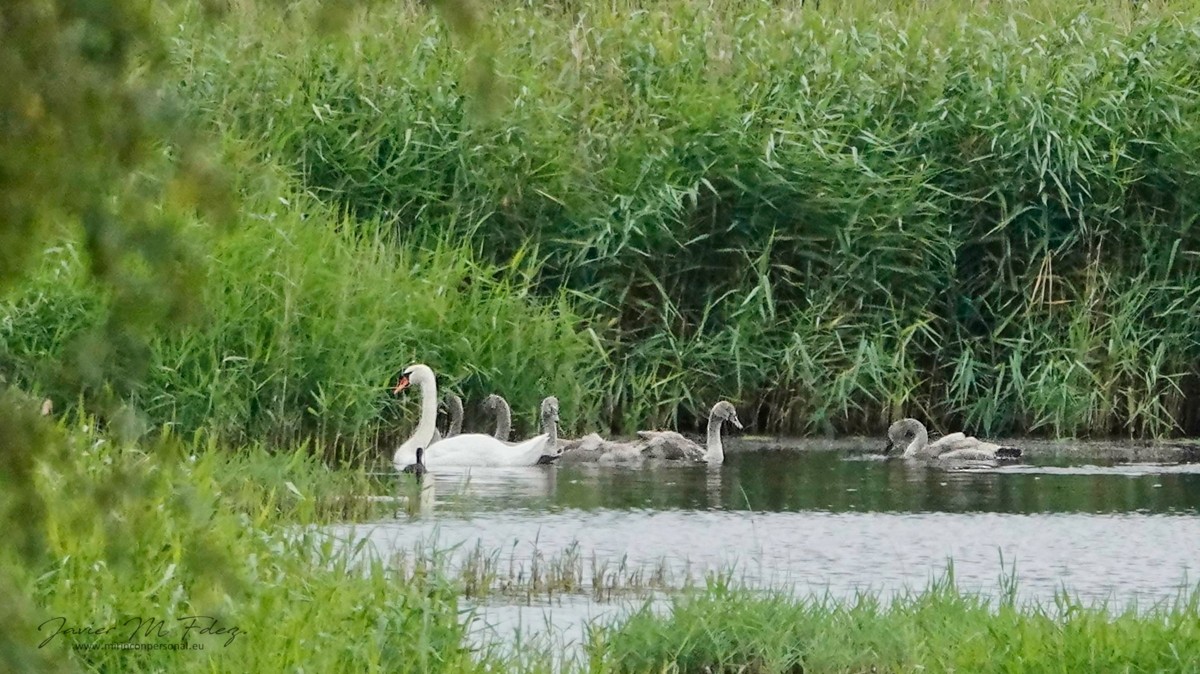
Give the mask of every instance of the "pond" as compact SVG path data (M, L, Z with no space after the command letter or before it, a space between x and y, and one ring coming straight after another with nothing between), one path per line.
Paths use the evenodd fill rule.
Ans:
M964 590L996 595L1015 574L1018 597L1050 602L1063 589L1086 601L1147 604L1172 598L1194 581L1200 542L1200 463L1085 462L1046 458L1008 466L951 470L861 453L826 451L759 451L732 453L718 470L702 467L623 468L554 466L438 472L424 484L424 504L415 515L402 512L392 519L333 530L351 542L366 538L373 551L385 555L432 549L446 550L456 565L493 577L508 590L478 598L481 631L505 639L544 632L577 645L586 621L625 610L689 582L704 582L705 574L722 573L749 586L847 598L864 589L886 595L923 588L952 568L954 581Z

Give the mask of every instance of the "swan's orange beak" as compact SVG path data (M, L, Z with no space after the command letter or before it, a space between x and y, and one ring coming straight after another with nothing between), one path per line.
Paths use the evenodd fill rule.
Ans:
M392 392L393 395L397 395L404 390L410 385L410 381L407 375L402 375L398 381Z

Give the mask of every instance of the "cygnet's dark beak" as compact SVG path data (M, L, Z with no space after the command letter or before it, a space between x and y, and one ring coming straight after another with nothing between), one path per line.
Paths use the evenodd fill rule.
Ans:
M894 449L895 445L893 441L889 438L883 451L885 455L889 453Z

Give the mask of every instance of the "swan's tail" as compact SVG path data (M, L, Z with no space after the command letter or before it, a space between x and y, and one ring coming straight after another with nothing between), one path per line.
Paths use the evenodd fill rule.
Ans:
M549 439L548 435L544 434L526 443L529 446L522 452L523 460L522 465L532 465L542 464L545 458L551 456L557 456L558 453L554 454L547 454Z
M1022 455L1022 449L1011 447L1001 447L996 450L995 454L998 459L1009 459L1011 460L1020 459Z

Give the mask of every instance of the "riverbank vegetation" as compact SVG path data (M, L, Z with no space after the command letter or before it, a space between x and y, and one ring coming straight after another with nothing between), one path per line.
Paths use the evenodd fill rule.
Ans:
M1108 614L1103 608L1085 606L1064 593L1051 605L1024 605L1014 599L1016 584L1008 586L1008 596L999 603L955 589L951 574L924 589L886 601L868 592L849 602L816 599L800 600L785 594L747 592L716 581L703 592L674 601L667 616L647 608L609 629L593 633L591 671L642 672L663 671L852 672L920 671L924 672L1091 671L1176 672L1194 670L1186 649L1200 644L1200 606L1193 595L1183 594L1175 601L1141 612L1131 609Z
M458 601L465 589L430 564L402 574L378 560L364 571L304 527L371 516L389 490L364 469L412 422L384 393L392 373L418 359L469 400L502 391L527 426L542 395L560 396L567 431L692 423L717 397L737 400L758 432L876 432L900 410L983 433L1171 435L1200 425L1200 243L1195 225L1200 9L1184 4L1034 0L965 8L949 2L825 6L731 0L702 7L644 0L605 5L443 4L457 35L421 3L371 3L343 13L314 2L83 3L17 0L0 5L0 288L0 511L8 529L0 557L0 666L4 671L503 671L512 664L496 653L470 651ZM1075 605L1053 621L1034 609L991 613L945 589L896 608L840 608L711 589L661 617L645 613L592 633L588 671L898 668L1003 667L1171 669L1196 646L1194 599L1155 614L1107 614ZM56 619L83 629L162 619L170 636L187 616L206 616L203 654L161 650L76 650L62 634L39 648ZM38 413L41 395L53 399L56 417ZM796 625L764 625L781 612Z
M1200 648L1200 602L1185 590L1174 603L1126 608L1086 604L1065 594L1048 606L1018 601L1015 578L999 587L999 600L957 590L951 573L919 590L893 597L866 591L850 601L743 589L729 572L670 585L662 570L588 566L571 549L530 566L505 564L502 551L474 550L457 569L442 551L419 546L396 558L373 555L369 545L342 545L313 526L378 518L397 506L361 496L420 498L413 478L379 480L354 467L334 469L302 449L288 455L251 449L239 458L219 451L197 452L168 436L134 447L96 436L87 420L53 427L64 453L38 465L35 483L42 509L44 555L17 578L41 611L18 629L31 644L45 641L35 672L56 661L63 671L275 671L315 668L372 672L549 671L580 672L736 671L784 672L907 671L1189 671L1189 654ZM644 609L590 625L582 649L570 656L549 647L515 653L509 645L469 636L475 612L462 599L501 596L552 602L566 595L603 601L651 595ZM185 626L196 624L185 636L191 650L89 650L72 644L180 643ZM106 634L80 635L61 628L119 626ZM165 627L146 630L150 620L163 620ZM14 550L4 547L5 565Z
M532 299L521 261L510 261L503 269L482 260L463 244L441 243L425 249L399 249L377 238L362 240L342 234L349 223L302 194L272 189L241 200L243 224L225 233L192 226L190 239L206 252L197 264L204 270L189 291L199 306L195 320L185 329L153 335L144 347L139 379L122 401L136 413L137 432L166 424L188 433L201 430L225 444L287 444L316 439L347 455L395 441L415 422L415 403L403 408L387 394L398 370L415 361L439 362L440 385L476 401L499 389L509 397L518 421L531 425L544 391L555 391L566 407L595 420L584 386L596 373L594 340L579 330L579 317L561 295ZM71 406L77 399L90 409L106 397L104 376L81 382L64 370L87 368L95 329L114 308L89 279L85 256L70 242L46 252L41 266L7 308L6 320L0 328L10 377Z
M38 646L29 650L39 658L9 671L50 671L54 662L64 671L290 671L300 669L418 672L437 671L483 671L485 660L468 651L459 612L459 589L433 574L398 576L381 563L362 565L305 526L381 516L363 497L373 493L410 496L402 486L376 484L360 470L334 470L307 451L279 455L251 449L236 458L225 452L197 450L168 436L132 447L95 434L89 421L50 429L59 451L38 464L35 476L41 552L30 565L15 565L10 545L0 551L4 563L38 609L11 631L9 639ZM183 649L119 647L123 644L189 644ZM119 644L108 648L88 648L92 644Z

